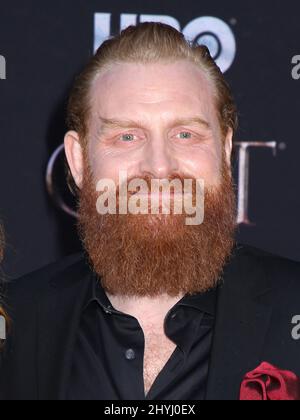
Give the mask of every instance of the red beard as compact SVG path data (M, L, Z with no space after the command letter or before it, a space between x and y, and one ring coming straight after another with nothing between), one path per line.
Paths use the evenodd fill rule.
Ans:
M79 232L93 269L99 276L102 285L108 294L129 297L156 297L163 294L175 297L180 295L202 293L216 287L221 277L223 269L232 252L236 226L236 202L234 189L228 169L224 169L220 187L205 192L205 216L203 224L191 226L185 224L187 214L153 215L135 215L131 214L123 215L99 215L96 209L97 195L94 181L90 169L85 169L84 184L81 191L79 201ZM146 177L138 177L145 180L150 187L151 178ZM183 183L184 178L176 175Z

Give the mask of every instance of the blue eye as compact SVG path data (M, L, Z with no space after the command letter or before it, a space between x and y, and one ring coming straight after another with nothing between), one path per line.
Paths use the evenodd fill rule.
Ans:
M192 136L192 134L188 132L181 132L179 135L181 139L190 139Z
M126 135L122 135L121 138L122 141L129 142L133 141L135 136L132 134L124 134Z

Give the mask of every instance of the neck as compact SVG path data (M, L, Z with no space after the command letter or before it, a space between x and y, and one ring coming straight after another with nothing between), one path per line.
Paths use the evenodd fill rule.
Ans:
M183 298L183 294L176 297L172 297L168 295L161 295L157 297L132 297L116 296L108 295L108 297L115 309L128 315L135 317L139 321L142 326L149 325L158 325L163 326L165 318L167 314L172 308L177 303Z

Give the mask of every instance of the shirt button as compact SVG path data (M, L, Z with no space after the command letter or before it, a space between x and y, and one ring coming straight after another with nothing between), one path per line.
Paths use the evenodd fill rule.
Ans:
M132 349L128 349L125 354L126 359L129 360L134 360L136 356L135 351Z
M109 307L105 307L104 310L106 314L112 314L111 310L111 306L107 306Z

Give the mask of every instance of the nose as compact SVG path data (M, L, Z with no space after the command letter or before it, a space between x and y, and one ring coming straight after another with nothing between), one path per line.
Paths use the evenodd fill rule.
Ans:
M142 160L140 164L140 173L147 173L151 174L154 178L159 179L163 179L168 178L168 176L179 171L179 164L173 152L168 145L162 138L158 138L154 140L149 142L147 146L144 150L144 155Z

